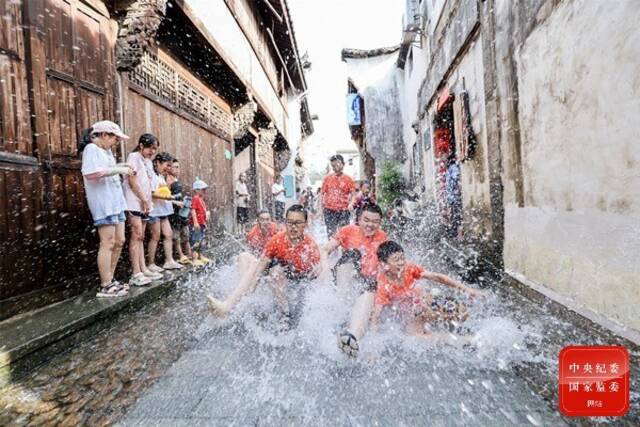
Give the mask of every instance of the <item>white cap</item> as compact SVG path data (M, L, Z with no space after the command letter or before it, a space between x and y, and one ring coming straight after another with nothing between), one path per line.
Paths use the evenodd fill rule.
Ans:
M197 177L192 186L193 190L199 190L208 188L208 186L205 182L198 178Z
M124 140L128 140L129 136L125 135L122 131L119 125L111 121L100 121L92 124L92 133L95 134L104 133L108 133L113 134L120 138Z

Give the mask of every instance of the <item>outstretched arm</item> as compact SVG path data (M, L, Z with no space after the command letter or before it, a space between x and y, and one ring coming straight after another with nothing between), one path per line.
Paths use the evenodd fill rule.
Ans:
M478 297L483 294L479 291L469 287L455 280L450 277L443 274L427 271L422 274L422 279L427 279L450 287L464 292L473 297Z

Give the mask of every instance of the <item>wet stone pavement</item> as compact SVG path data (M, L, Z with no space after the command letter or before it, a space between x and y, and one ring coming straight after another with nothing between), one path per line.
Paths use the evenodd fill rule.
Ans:
M194 306L192 301L201 299L207 276L195 276L177 285L176 290L133 313L124 313L116 318L108 328L103 330L96 336L65 353L57 356L20 381L0 390L0 425L87 425L96 426L113 424L125 414L127 408L134 403L141 393L165 373L181 354L196 343L194 334L206 308L201 304Z
M208 292L223 296L237 280L237 271L227 266L183 280L174 290L137 311L120 314L101 333L34 370L30 375L0 391L0 425L202 425L534 425L538 426L585 425L604 423L611 425L640 425L638 351L632 348L632 410L622 419L587 420L562 418L556 410L555 381L558 351L567 344L614 344L615 338L596 327L567 320L554 306L541 304L502 284L489 291L487 299L473 308L468 325L475 335L474 346L439 345L405 337L392 321L363 339L361 355L355 362L344 357L337 349L335 337L348 313L348 305L337 303L344 297L326 285L307 288L306 303L295 328L284 332L273 329L278 320L267 316L272 307L268 291L262 288L244 301L230 318L220 321L207 316L204 295ZM421 261L439 271L447 271L446 263L432 250L424 250Z

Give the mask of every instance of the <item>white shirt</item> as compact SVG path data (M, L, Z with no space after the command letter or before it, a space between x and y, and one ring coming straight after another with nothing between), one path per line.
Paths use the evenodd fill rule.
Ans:
M277 183L274 183L272 187L272 193L275 197L275 201L282 202L286 202L285 194L284 192L280 193L279 192L283 190L284 190L284 188L281 184Z
M248 198L248 189L246 183L243 183L239 181L237 181L235 186L237 205L239 207L246 208L248 207L247 198ZM243 194L247 194L247 195L243 196L238 195L238 193Z
M153 189L151 181L154 175L152 163L150 159L146 159L138 152L133 152L127 157L127 162L132 168L136 174L136 179L141 191L150 202ZM141 202L130 187L128 179L125 179L123 184L125 198L127 205L127 210L140 212L142 211Z
M93 143L85 147L82 158L82 171L86 196L91 213L94 221L100 220L112 215L117 215L123 212L126 208L126 202L123 193L120 176L116 175L103 177L98 179L87 179L83 176L94 173L104 171L109 168L116 166L116 162L111 150L106 150Z
M173 203L169 201L158 199L153 199L153 207L150 213L150 216L155 217L160 217L174 214ZM160 187L167 186L166 181L162 176L154 173L151 181L152 185L153 191L155 191Z

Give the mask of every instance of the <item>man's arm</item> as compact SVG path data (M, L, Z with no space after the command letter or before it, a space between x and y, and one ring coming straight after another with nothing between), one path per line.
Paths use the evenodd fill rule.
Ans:
M421 278L433 281L450 287L464 292L473 297L477 297L483 294L479 291L469 287L443 274L427 271L422 274Z
M328 255L330 254L341 245L340 244L333 236L321 249Z
M191 209L191 213L192 217L193 225L196 230L198 230L200 229L200 225L198 222L197 216L195 210L196 209Z

